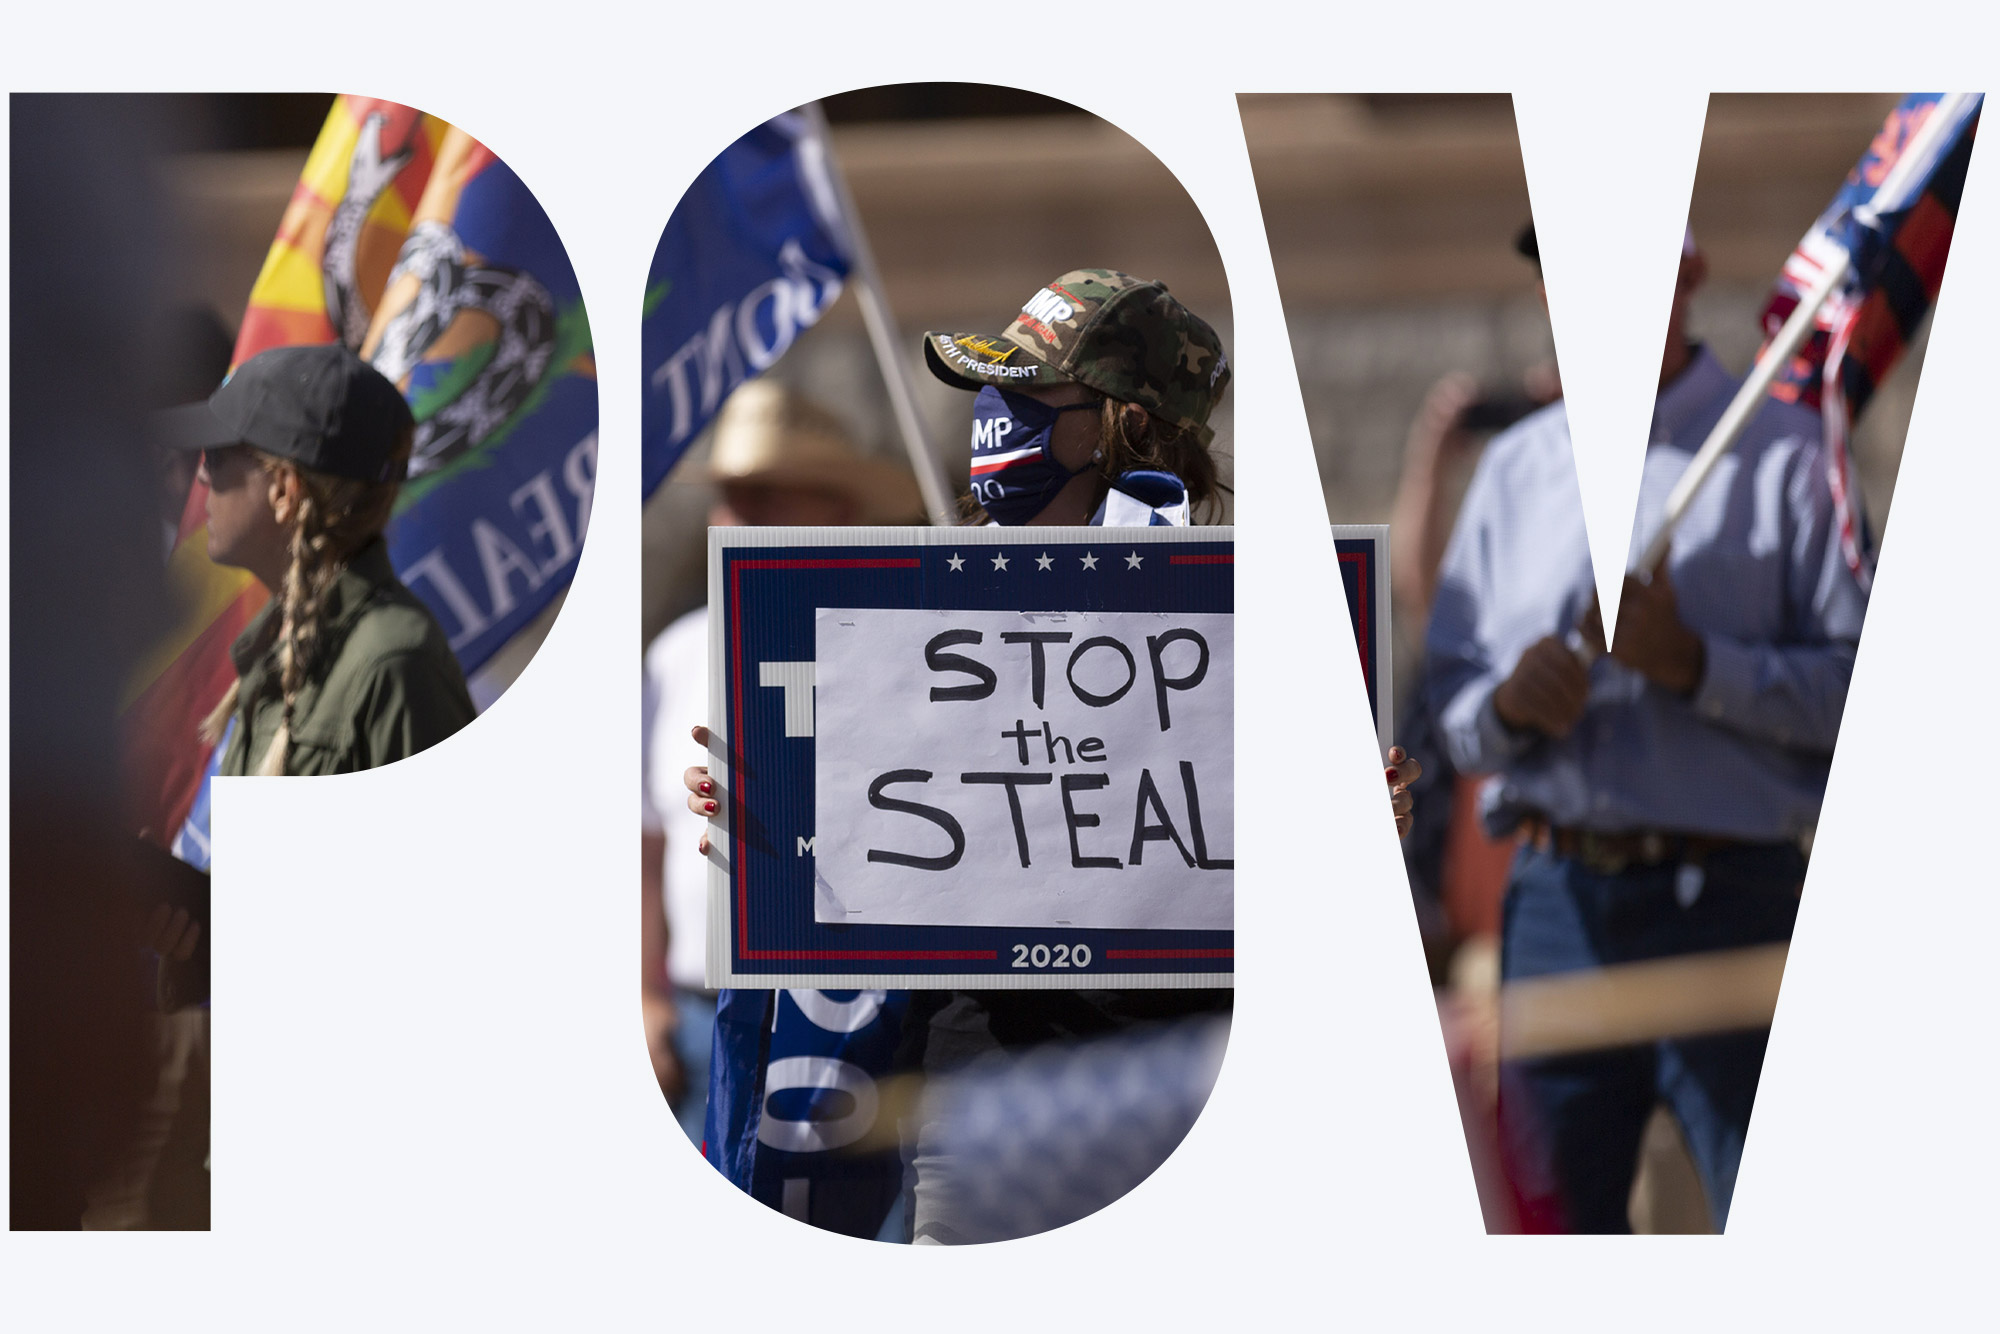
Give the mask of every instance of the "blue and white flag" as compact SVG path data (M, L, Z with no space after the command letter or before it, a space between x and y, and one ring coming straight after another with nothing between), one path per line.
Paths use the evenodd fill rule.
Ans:
M885 1104L882 1083L891 1073L912 993L881 991L726 991L721 992L704 1141L705 1156L737 1187L772 1208L820 1229L866 1238L876 1237L902 1189L902 1165L893 1113Z
M792 111L744 134L714 159L682 197L663 233L649 274L642 326L642 359L647 378L642 423L643 489L650 496L735 387L770 367L837 300L850 265L850 248L828 167L825 144L805 115Z

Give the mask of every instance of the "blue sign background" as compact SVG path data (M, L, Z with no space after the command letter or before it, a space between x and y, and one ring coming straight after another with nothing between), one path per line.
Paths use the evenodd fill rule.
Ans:
M1387 608L1377 605L1381 600L1377 595L1379 551L1386 542L1386 528L1381 538L1335 538L1336 554L1349 616L1360 656L1371 716L1383 718L1387 653Z

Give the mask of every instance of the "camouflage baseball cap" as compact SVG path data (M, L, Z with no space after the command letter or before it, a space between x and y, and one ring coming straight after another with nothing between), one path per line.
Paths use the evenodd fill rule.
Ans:
M1082 269L1066 273L1034 294L1013 323L999 336L934 332L925 334L925 358L934 375L954 387L975 390L988 386L1017 389L1079 383L1117 400L1137 403L1165 422L1194 431L1204 445L1213 437L1207 420L1231 379L1228 362L1216 332L1173 297L1162 284L1106 269Z

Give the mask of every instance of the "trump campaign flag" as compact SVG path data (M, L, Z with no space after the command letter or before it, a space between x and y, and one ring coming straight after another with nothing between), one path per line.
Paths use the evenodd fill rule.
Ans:
M642 361L646 375L642 431L643 491L650 496L734 388L770 367L837 300L850 267L851 249L831 178L825 143L807 114L792 111L755 128L724 149L692 183L666 224L649 273L642 325Z
M576 278L551 222L519 178L486 147L457 127L392 101L345 96L336 99L308 160L250 296L233 358L237 365L270 347L339 341L355 349L404 390L417 424L410 470L385 537L398 575L436 614L469 678L568 587L587 525L595 475L597 403L591 336ZM188 615L139 675L127 712L128 770L140 822L163 845L177 837L215 759L197 738L197 725L224 694L234 674L226 649L267 597L249 574L207 561L203 489L198 483L188 501L170 565Z
M1846 275L1820 309L1811 336L1778 374L1769 392L1778 399L1818 408L1822 413L1829 481L1840 516L1842 548L1849 565L1866 586L1871 574L1871 559L1848 449L1850 427L1901 356L1939 292L1983 99L1981 95L1920 93L1902 99L1832 201L1787 261L1761 316L1767 339L1774 337L1808 291L1843 254L1852 259Z

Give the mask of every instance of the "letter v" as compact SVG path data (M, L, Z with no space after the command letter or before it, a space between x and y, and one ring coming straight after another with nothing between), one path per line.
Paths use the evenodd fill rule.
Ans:
M1705 120L1706 94L1672 86L1587 86L1566 81L1514 95L1514 105L1595 577L1607 633L1615 622L1659 376L1661 354Z

